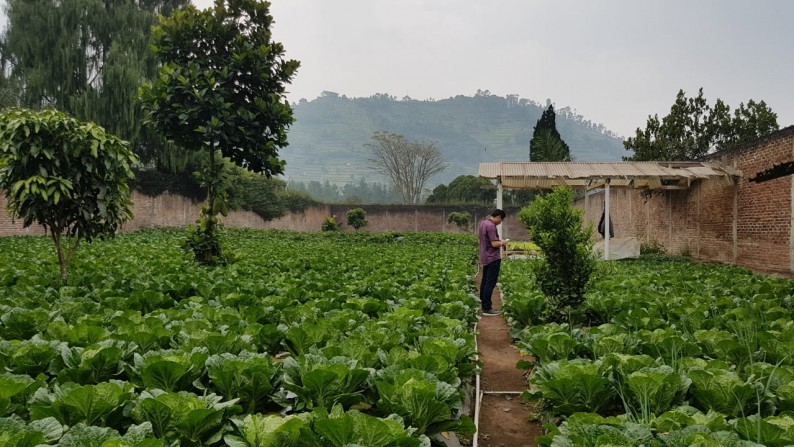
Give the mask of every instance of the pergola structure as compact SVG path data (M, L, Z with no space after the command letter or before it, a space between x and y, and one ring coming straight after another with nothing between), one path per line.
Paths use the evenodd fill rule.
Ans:
M605 229L609 228L610 217L609 210L609 195L610 187L659 190L688 189L696 180L721 178L729 185L733 185L742 174L740 170L714 163L696 162L594 162L590 163L568 162L498 162L494 163L479 163L479 177L496 181L497 193L497 208L503 208L503 189L549 189L561 186L589 190L597 188L605 188ZM609 230L605 234L605 259L609 259Z

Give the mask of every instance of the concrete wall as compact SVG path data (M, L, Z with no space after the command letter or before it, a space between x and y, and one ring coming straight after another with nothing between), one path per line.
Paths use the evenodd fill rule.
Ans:
M643 241L654 241L662 244L669 253L688 254L698 260L731 263L757 270L784 273L794 273L794 241L792 233L792 177L786 176L761 183L749 182L756 174L777 164L794 160L794 127L789 127L757 141L710 155L705 161L711 161L735 167L744 174L736 185L730 185L721 180L696 181L689 190L660 191L649 197L636 190L611 189L610 210L616 237L636 237ZM603 210L604 192L588 195L586 209L586 218L596 226ZM585 208L585 200L579 200L576 205Z

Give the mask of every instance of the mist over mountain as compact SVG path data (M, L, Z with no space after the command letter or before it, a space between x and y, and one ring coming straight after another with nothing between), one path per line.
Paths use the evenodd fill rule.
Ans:
M446 170L430 179L428 188L450 181L460 175L477 175L479 162L529 161L529 143L536 123L546 106L513 94L503 98L479 90L474 96L461 96L439 100L416 100L406 97L400 100L387 94L378 94L365 98L349 98L333 92L326 92L312 101L303 100L293 105L296 121L289 130L289 146L279 152L287 163L285 174L287 180L299 182L319 181L342 185L364 179L368 182L387 183L386 179L376 172L368 161L370 155L366 146L374 132L379 130L401 134L410 140L435 141L449 165ZM575 161L617 161L629 153L622 147L622 139L599 124L593 123L566 107L557 110L556 125L563 139L569 146Z

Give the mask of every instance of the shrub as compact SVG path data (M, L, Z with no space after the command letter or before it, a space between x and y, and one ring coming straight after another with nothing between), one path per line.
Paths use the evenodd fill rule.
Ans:
M448 219L448 223L454 223L459 228L464 231L468 231L469 226L471 218L470 212L462 211L464 212L453 212L449 214Z
M571 189L560 188L543 197L538 198L519 212L519 219L529 230L531 239L543 250L545 258L534 264L538 283L541 289L549 298L545 311L548 319L557 322L567 322L579 313L579 308L583 301L585 292L595 265L595 258L592 253L592 226L583 227L583 210L571 207L573 194Z
M357 208L348 210L346 214L347 218L347 224L351 226L356 230L366 226L369 223L366 219L366 212L361 208Z
M335 216L329 216L324 219L324 220L321 226L321 230L324 231L338 231L339 229L339 225L337 221Z
M666 254L665 248L663 244L655 240L649 240L641 243L640 252L642 254L654 254L661 255Z

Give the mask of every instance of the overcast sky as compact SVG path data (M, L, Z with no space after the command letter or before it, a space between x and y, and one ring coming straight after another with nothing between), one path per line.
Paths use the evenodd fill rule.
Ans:
M272 0L271 12L275 19L274 38L285 45L287 56L301 61L301 67L290 88L290 100L313 99L326 89L355 98L384 92L401 98L407 95L415 99L442 99L457 95L473 95L479 88L500 96L514 94L543 103L549 98L558 108L569 106L587 119L601 124L623 136L631 136L637 127L644 127L648 114L666 115L681 87L692 97L701 86L711 105L719 97L733 108L749 99L764 100L777 114L781 128L794 124L794 0L776 0L436 0ZM199 7L211 4L210 0L198 0Z
M479 88L500 96L514 94L542 103L549 99L559 108L569 106L585 117L623 136L632 136L636 127L644 127L648 114L666 114L681 87L692 97L701 86L711 105L719 97L733 108L749 99L764 100L777 114L781 128L794 123L794 0L332 0L272 0L271 12L275 19L274 38L285 45L287 56L301 61L301 67L290 88L289 100L312 99L327 89L351 97L365 97L379 92L417 99L442 99L457 95L473 95ZM194 0L201 8L212 4L212 0Z

